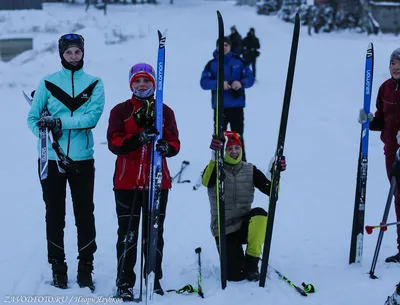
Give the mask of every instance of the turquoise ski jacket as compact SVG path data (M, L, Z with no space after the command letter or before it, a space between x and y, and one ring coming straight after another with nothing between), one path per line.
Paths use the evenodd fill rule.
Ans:
M104 108L105 100L103 83L101 79L87 74L81 69L77 71L72 71L62 68L62 70L53 74L44 77L40 82L35 92L33 102L27 118L28 125L32 132L39 138L39 127L36 125L40 118L44 108L47 107L50 115L61 120L63 136L59 139L59 144L66 154L74 161L79 161L93 159L94 150L93 148L94 144L93 135L91 130L95 127L101 116ZM49 142L49 160L57 160L57 157ZM40 142L38 138L38 152L40 156Z

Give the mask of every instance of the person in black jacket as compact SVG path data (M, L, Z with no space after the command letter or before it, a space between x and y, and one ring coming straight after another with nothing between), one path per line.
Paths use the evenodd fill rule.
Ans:
M242 42L242 38L240 34L238 32L236 27L232 25L231 30L231 34L229 35L229 39L231 42L231 52L239 56L242 54L243 49Z
M243 59L249 64L251 64L252 69L254 77L256 77L256 59L260 54L261 53L257 50L261 48L260 47L259 39L255 36L255 32L254 28L250 28L250 29L246 37L244 38L243 43Z

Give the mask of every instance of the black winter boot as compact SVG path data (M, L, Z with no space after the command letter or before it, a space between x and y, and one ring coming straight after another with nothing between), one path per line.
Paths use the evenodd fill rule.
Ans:
M392 256L386 258L385 262L389 262L400 263L400 252Z
M159 295L164 295L164 292L161 286L160 281L161 280L155 279L154 286L154 292Z
M55 287L62 289L67 289L68 287L67 264L64 262L60 262L53 260L51 263L52 267L53 285Z
M260 274L258 268L259 257L254 257L246 254L245 261L246 259L246 276L247 280L252 281L259 281L260 277Z
M125 283L117 287L117 293L116 297L119 298L120 298L125 302L130 302L134 301L134 298L133 287L129 287L131 286Z
M82 262L80 261L78 265L77 282L79 284L80 288L88 287L93 292L95 289L92 278L93 264L90 262Z

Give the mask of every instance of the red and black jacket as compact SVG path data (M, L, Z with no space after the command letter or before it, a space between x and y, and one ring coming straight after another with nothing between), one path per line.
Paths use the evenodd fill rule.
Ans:
M376 106L377 110L375 114L374 118L370 124L370 130L381 131L381 139L384 144L384 150L386 155L394 155L399 147L396 137L397 133L400 129L400 82L392 78L387 80L380 86L377 97Z
M152 144L138 145L134 149L131 144L133 141L143 129L137 125L133 115L144 103L132 97L131 99L117 105L110 112L109 124L107 132L107 137L109 150L118 156L116 162L114 177L114 190L132 190L136 188L140 189L144 186L148 188L149 178L150 160ZM166 140L169 146L169 150L166 157L171 157L176 155L180 149L179 135L173 110L164 104L163 109L163 128L162 135L164 140ZM171 179L165 156L163 157L162 164L162 189L167 189L171 188Z

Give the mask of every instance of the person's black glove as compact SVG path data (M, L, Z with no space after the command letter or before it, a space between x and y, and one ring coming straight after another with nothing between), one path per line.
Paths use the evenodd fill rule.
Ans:
M138 134L134 135L127 139L123 142L123 150L128 152L136 150L137 148L146 144L149 144L155 136L159 135L159 133L155 127L151 127L142 131Z
M58 128L60 131L62 128L61 120L59 118L55 118L51 116L44 116L37 122L37 126L41 127L42 128L44 127L49 129Z
M159 139L156 144L156 151L160 153L162 156L166 156L168 154L169 150L169 146L166 140L162 139Z
M398 176L400 179L400 162L398 161L397 161L393 163L390 174L391 176L392 178L393 176L397 178Z
M155 127L150 127L140 132L138 136L138 141L139 141L141 145L148 144L150 143L155 136L159 135L159 133Z

